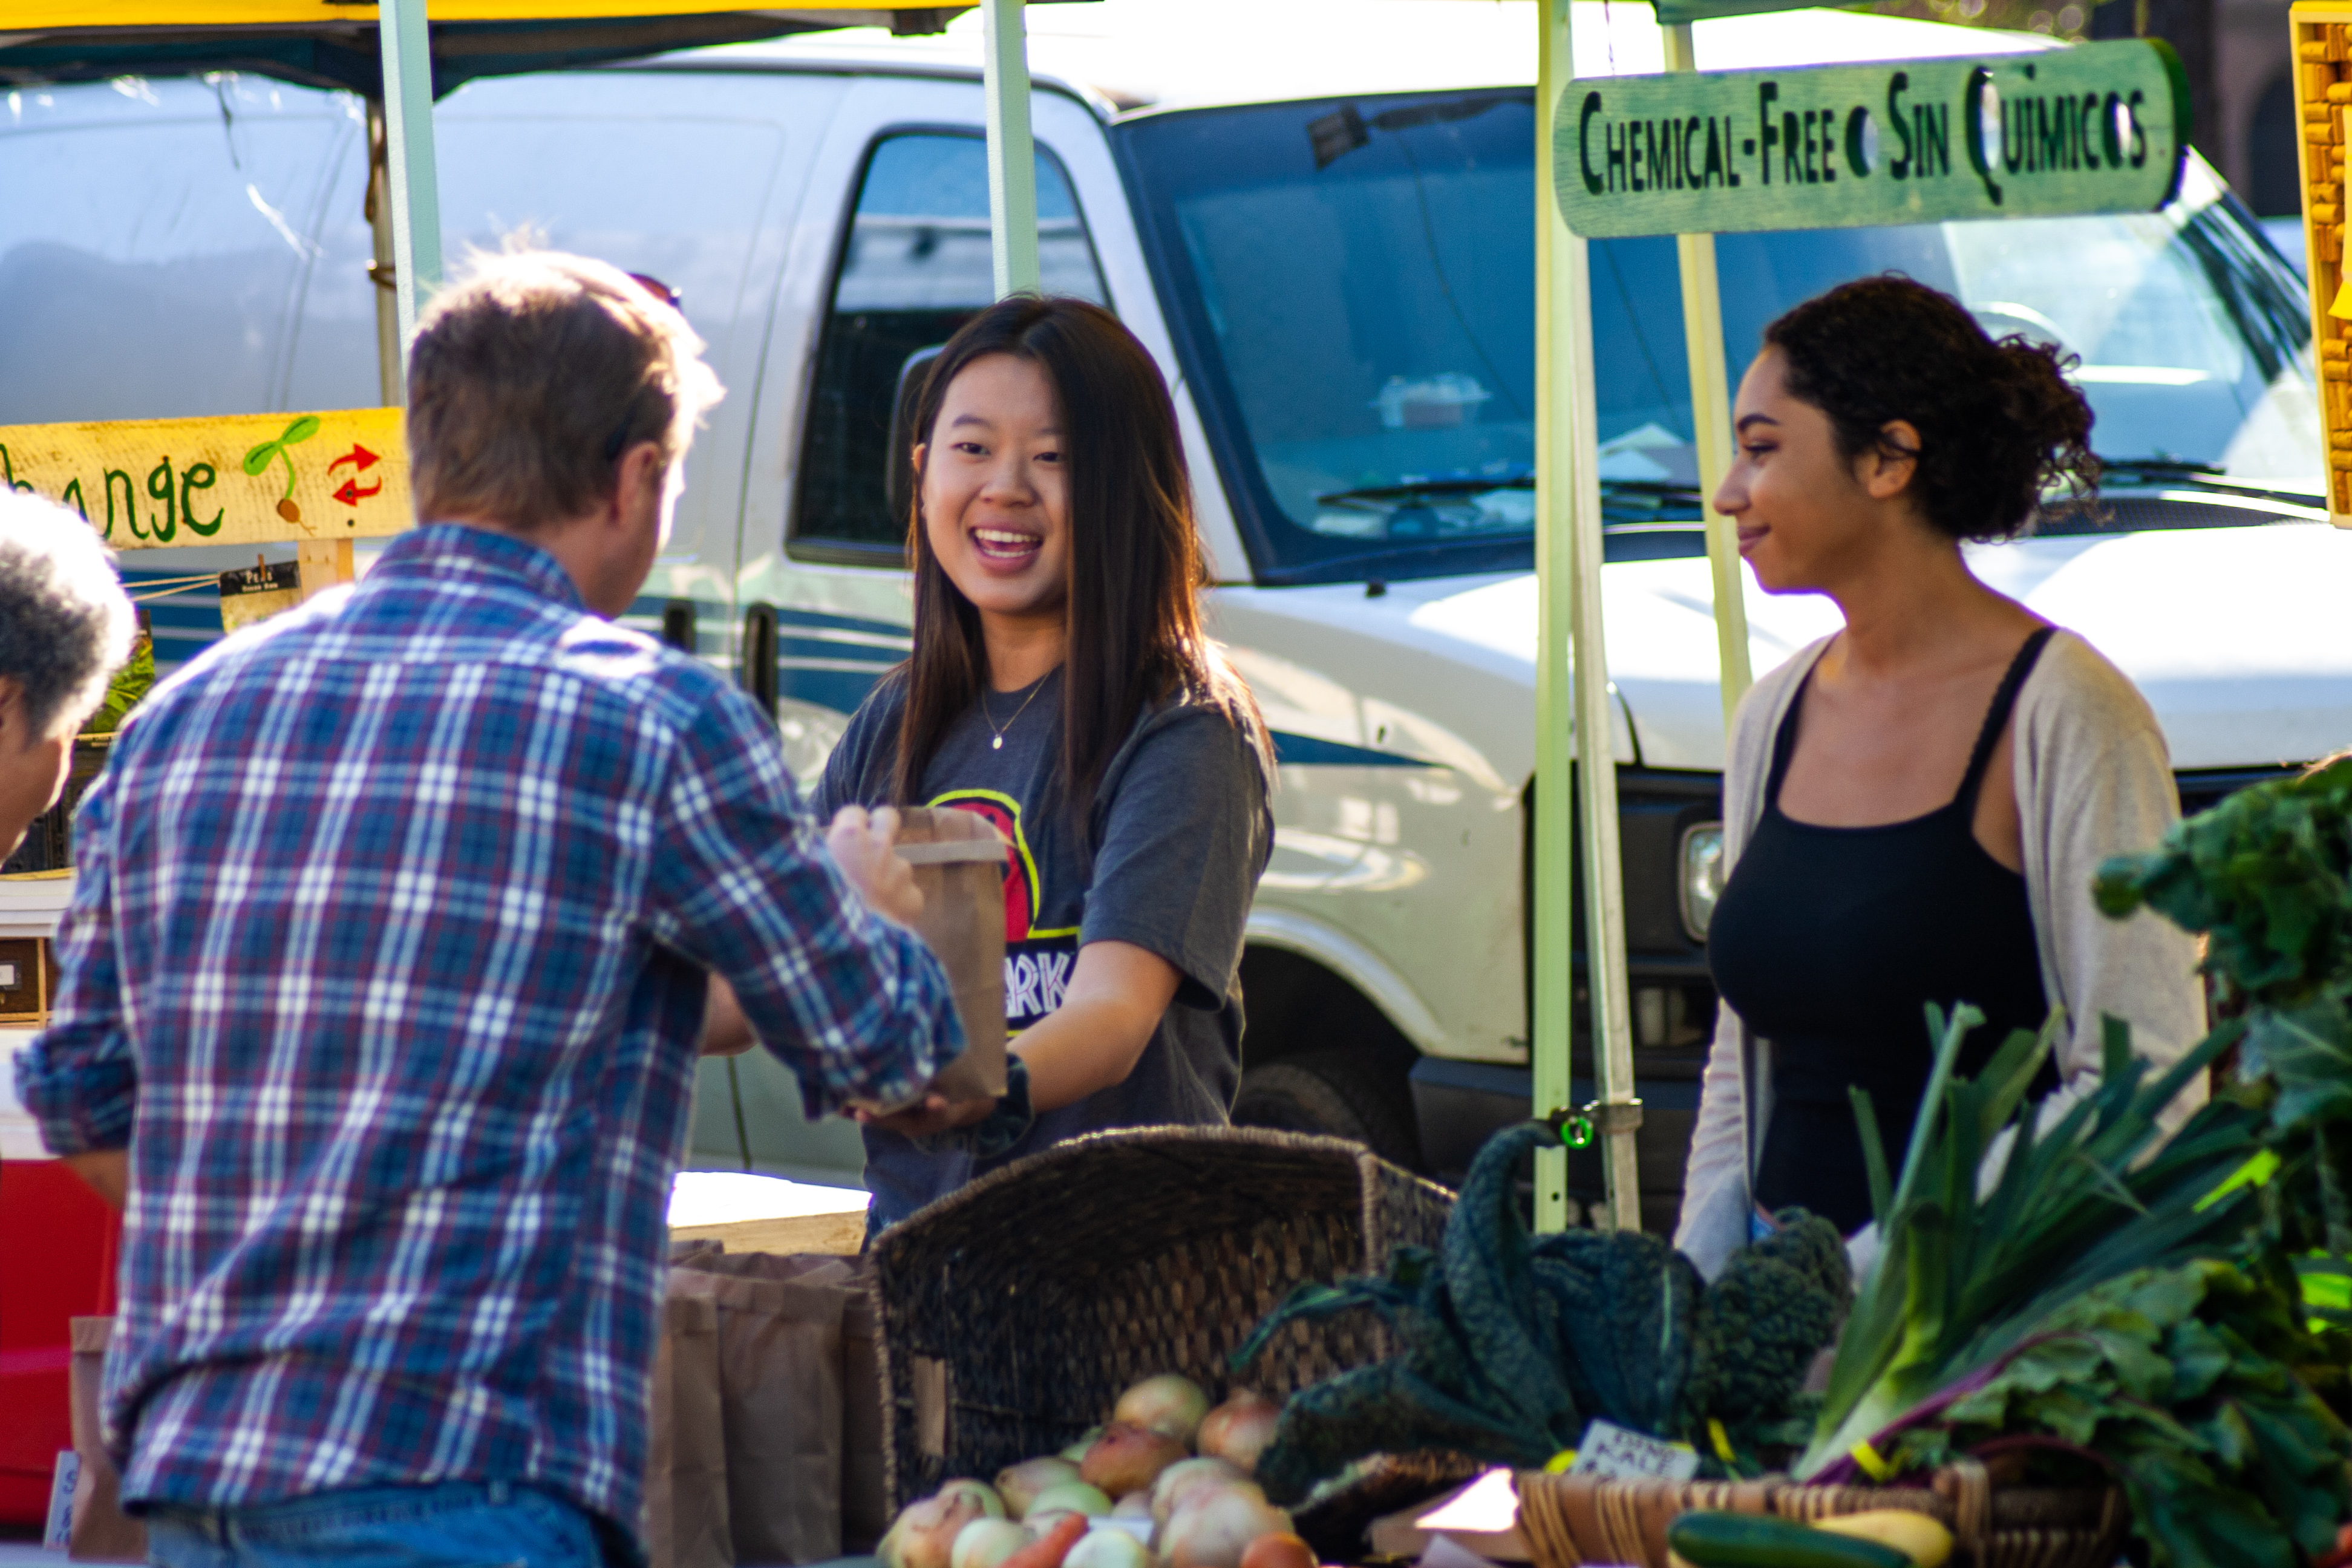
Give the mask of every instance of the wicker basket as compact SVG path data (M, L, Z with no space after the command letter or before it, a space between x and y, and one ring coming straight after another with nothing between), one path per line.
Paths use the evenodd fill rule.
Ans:
M1367 1312L1285 1329L1241 1380L1229 1371L1225 1358L1295 1286L1381 1268L1396 1243L1437 1244L1452 1198L1445 1191L1342 1141L1249 1129L1162 1128L1097 1134L1064 1143L985 1176L887 1232L875 1245L885 1401L885 1461L894 1509L956 1475L991 1477L1002 1467L1060 1448L1102 1420L1123 1389L1154 1373L1181 1372L1219 1396L1239 1380L1276 1397L1389 1353L1386 1331Z
M1873 1489L1797 1485L1784 1479L1745 1482L1598 1481L1589 1478L1522 1473L1518 1478L1519 1521L1538 1568L1576 1568L1587 1563L1668 1568L1666 1528L1681 1512L1702 1509L1810 1520L1883 1509L1904 1509L1933 1516L1955 1533L1958 1562L1978 1568L2107 1568L2116 1563L2129 1521L2120 1489L1994 1487L1979 1462L1965 1460L1937 1473L1930 1487Z

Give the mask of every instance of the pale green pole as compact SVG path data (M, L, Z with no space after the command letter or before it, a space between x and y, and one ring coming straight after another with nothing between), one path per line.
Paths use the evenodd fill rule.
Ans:
M441 280L442 251L433 125L433 95L425 0L381 0L379 14L394 290L400 353L400 386L405 401L405 351L413 340L423 304Z
M994 289L998 297L1040 289L1034 139L1032 134L1030 79L1025 53L1023 0L982 0L986 153L992 211L992 255Z
M1601 598L1601 521L1596 461L1597 430L1587 244L1565 226L1554 195L1552 125L1574 78L1570 0L1541 0L1538 67L1537 392L1538 440L1537 558L1539 601L1534 898L1533 1111L1541 1118L1570 1108L1572 1010L1570 776L1577 781L1584 882L1585 939L1608 1210L1596 1220L1617 1228L1638 1229L1641 1216L1633 1137L1640 1121L1632 1059L1611 692L1607 681ZM1559 1230L1568 1222L1564 1149L1538 1156L1535 1212L1538 1230ZM1580 752L1591 765L1571 766Z
M1685 332L1719 663L1721 697L1727 749L1733 713L1752 681L1742 565L1738 548L1736 524L1715 510L1713 499L1730 464L1733 437L1714 235L1685 234L1677 237ZM1693 27L1682 25L1664 28L1665 62L1669 72L1696 71Z

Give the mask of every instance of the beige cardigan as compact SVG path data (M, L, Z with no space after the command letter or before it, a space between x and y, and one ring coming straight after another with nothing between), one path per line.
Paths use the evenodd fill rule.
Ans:
M2128 679L2079 637L2063 630L2052 638L2021 689L2014 713L2014 784L2021 814L2026 881L2045 994L2065 1009L2068 1032L2057 1045L2060 1087L2042 1102L2044 1124L2097 1082L2104 1015L2129 1022L2137 1052L2160 1065L2177 1060L2205 1033L2205 1008L2193 938L2147 910L2118 922L2097 912L2090 890L2097 868L2108 856L2151 847L2179 815L2166 742L2148 706ZM1770 1043L1751 1036L1729 1005L1723 1005L1705 1076L1675 1243L1711 1279L1750 1236L1749 1184L1770 1110ZM1762 678L1742 700L1735 719L1726 780L1725 861L1727 876L1760 817L1772 744L1789 704L1830 639L1823 637ZM2165 1118L2175 1127L2206 1099L2202 1081L2181 1094Z

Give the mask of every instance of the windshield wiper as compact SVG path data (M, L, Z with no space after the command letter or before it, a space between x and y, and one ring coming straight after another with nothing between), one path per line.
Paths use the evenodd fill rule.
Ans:
M1678 481L1605 479L1599 481L1607 527L1654 521L1696 523L1701 498L1697 487ZM1318 504L1370 507L1386 504L1398 510L1434 500L1480 495L1497 490L1528 490L1536 486L1532 474L1493 478L1450 477L1319 492L1314 498Z
M2156 455L2131 457L2108 457L2103 455L2095 457L2104 473L2121 472L2162 479L2179 479L2191 482L2225 474L2225 470L2217 465Z
M1481 494L1501 489L1532 489L1536 485L1532 474L1495 478L1458 477L1353 488L1317 494L1314 498L1318 504L1394 500L1406 501L1433 497Z
M2218 465L2155 455L2120 458L2098 457L2102 484L2119 479L2123 484L2176 485L2253 500L2268 500L2308 507L2321 503L2322 490L2316 486L2308 490L2281 490L2233 479Z

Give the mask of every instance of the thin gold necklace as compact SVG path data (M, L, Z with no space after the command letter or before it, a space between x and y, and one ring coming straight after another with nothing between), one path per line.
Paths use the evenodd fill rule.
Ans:
M1041 677L1012 716L1001 726L996 724L989 710L987 690L983 689L982 705L983 719L992 732L992 750L1002 750L1004 736L1042 690L1047 678Z

